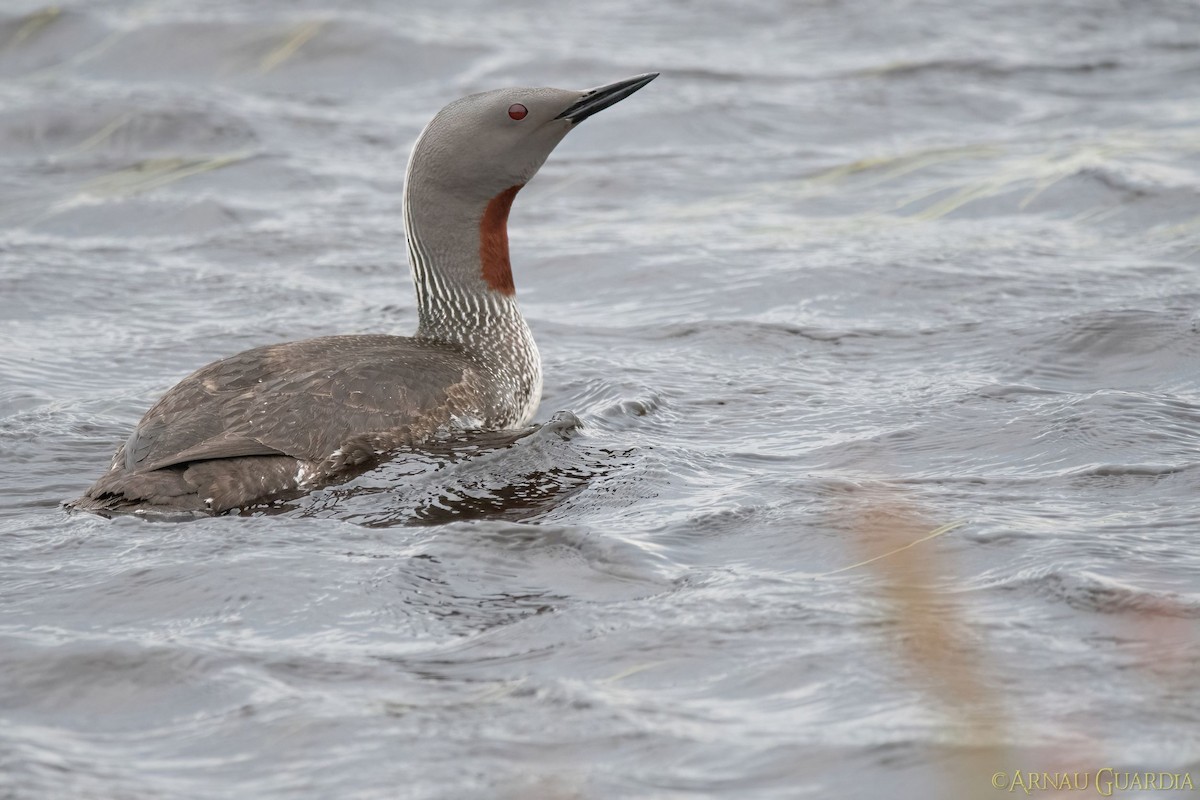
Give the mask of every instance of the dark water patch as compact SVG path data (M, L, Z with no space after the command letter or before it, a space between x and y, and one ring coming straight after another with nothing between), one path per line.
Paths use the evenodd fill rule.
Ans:
M1118 69L1122 65L1119 60L1109 57L1101 57L1090 60L1086 58L1074 63L1031 63L1025 60L1015 63L1006 63L1001 59L973 58L938 58L922 61L889 65L876 71L867 71L863 76L885 76L889 78L913 76L924 79L924 72L938 72L952 74L972 74L988 77L997 77L1029 72L1038 73L1053 72L1088 73Z
M1119 308L1068 316L1017 350L1023 368L1019 377L1049 388L1076 389L1097 386L1135 390L1171 384L1189 385L1194 382L1190 376L1200 373L1200 335L1191 324L1190 311Z
M275 512L296 509L301 516L334 517L375 528L402 525L440 525L454 521L484 518L517 521L543 516L585 485L591 479L623 466L630 454L581 446L576 433L581 423L571 412L559 412L533 431L467 435L410 451L400 451L379 467L350 482L313 493L299 501L281 506ZM359 510L364 506L373 510L365 513Z
M244 702L246 695L232 694L221 698L196 694L190 683L194 676L216 673L232 664L225 658L166 645L137 647L122 643L102 645L90 641L35 648L6 648L19 654L5 659L4 669L9 677L3 702L13 724L61 724L65 717L80 715L102 720L105 733L137 733L143 730L139 703L152 702L169 711L170 716L210 716L221 712L212 706L229 706Z
M455 523L449 531L422 537L404 550L407 557L428 562L452 573L458 564L479 564L488 580L507 587L513 578L530 581L527 595L507 593L502 595L540 613L581 602L609 602L624 601L668 591L680 569L650 548L644 548L629 540L609 539L593 531L549 525L479 524ZM471 584L481 584L482 575L467 578Z
M264 91L322 97L324 102L341 105L348 94L371 94L440 77L463 68L484 52L477 48L446 43L432 44L407 39L398 30L327 18L287 21L272 19L151 23L129 31L121 38L119 47L112 47L89 61L89 72L109 79L135 82L172 81L241 85ZM157 65L154 75L148 75L142 66L149 61ZM364 57L372 68L363 70Z
M1086 571L1068 572L1051 569L1041 569L1015 575L1011 580L1001 586L1006 590L1043 594L1076 609L1107 614L1122 614L1192 618L1200 617L1200 597L1142 589L1118 579Z
M69 158L84 162L105 159L109 164L130 158L141 159L157 156L176 156L182 154L213 156L255 148L258 139L253 128L244 120L217 107L179 107L186 99L143 98L141 103L114 100L92 101L67 109L58 105L41 103L0 113L0 136L7 145L0 159L26 163L32 158L58 159Z
M180 203L167 203L151 201L128 200L121 202L85 203L57 212L33 226L39 232L68 236L120 235L169 237L181 234L200 234L227 227L238 227L249 223L261 215L249 209L237 209L215 200Z
M109 34L108 29L92 15L71 10L65 11L57 7L50 7L22 16L0 16L0 75L10 78L25 76L69 63L81 53L102 44Z

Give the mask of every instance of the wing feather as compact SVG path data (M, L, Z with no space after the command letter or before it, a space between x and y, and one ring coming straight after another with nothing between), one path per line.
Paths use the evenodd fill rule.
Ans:
M398 440L427 436L458 414L469 413L482 402L482 381L478 367L470 358L444 345L393 336L338 336L256 348L206 366L179 382L148 411L124 446L124 471L140 473L195 461L265 455L285 455L310 462L325 459L348 442L379 436Z

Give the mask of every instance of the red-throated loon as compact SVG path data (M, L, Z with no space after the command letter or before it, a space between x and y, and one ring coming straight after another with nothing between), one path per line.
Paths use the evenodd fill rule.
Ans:
M363 335L332 336L255 348L205 366L175 385L149 410L114 456L110 469L69 506L99 512L164 511L225 512L320 486L351 475L398 447L420 444L442 431L474 429L499 430L527 425L538 407L543 382L538 351L514 297L506 223L512 200L563 138L577 123L638 91L658 75L645 74L583 92L544 88L503 89L467 96L443 108L420 134L409 159L404 198L404 219L420 322L415 336Z

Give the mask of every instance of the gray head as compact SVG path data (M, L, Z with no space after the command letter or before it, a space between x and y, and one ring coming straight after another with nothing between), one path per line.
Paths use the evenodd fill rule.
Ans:
M407 177L467 203L486 202L498 194L530 180L564 136L581 121L631 95L657 77L657 73L641 75L582 92L549 88L520 88L502 89L471 95L452 102L436 115L417 141L411 157Z
M583 120L629 96L657 77L657 73L642 75L586 91L571 91L548 88L513 88L475 94L453 102L437 114L418 139L409 161L404 198L405 225L421 317L419 334L453 340L468 325L467 313L519 315L507 300L515 293L509 258L506 218L516 193L534 175L564 136Z

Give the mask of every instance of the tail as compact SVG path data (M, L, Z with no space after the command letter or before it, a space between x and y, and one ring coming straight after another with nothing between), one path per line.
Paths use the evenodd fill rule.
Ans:
M106 516L128 513L164 513L199 512L216 514L267 502L298 490L305 463L288 456L248 456L200 461L144 472L126 472L121 465L116 465L96 482L79 498L66 504L67 509L91 512Z

